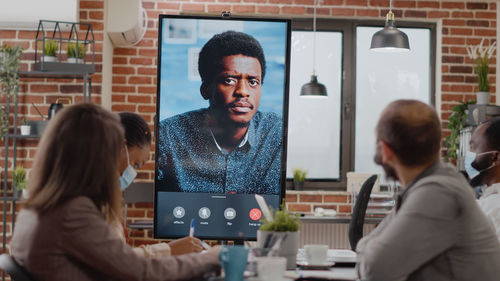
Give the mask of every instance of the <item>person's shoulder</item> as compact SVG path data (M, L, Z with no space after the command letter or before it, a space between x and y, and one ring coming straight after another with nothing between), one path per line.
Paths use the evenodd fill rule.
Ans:
M163 119L160 123L160 129L164 129L168 130L172 128L176 131L183 127L190 126L194 124L198 123L205 119L207 108L199 109L182 113Z
M268 126L281 126L282 121L282 117L276 113L272 112L264 112L258 111L254 117L255 122L259 125Z
M60 206L60 212L65 214L64 217L67 218L75 215L86 214L100 214L99 210L94 203L89 197L83 196L78 196L67 201Z

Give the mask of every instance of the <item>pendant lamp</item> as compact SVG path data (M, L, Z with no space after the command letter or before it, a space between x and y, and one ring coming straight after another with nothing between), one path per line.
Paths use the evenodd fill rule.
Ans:
M316 0L314 2L313 28L313 71L310 82L305 84L302 86L300 96L327 96L327 92L326 88L323 84L319 83L317 77L315 68L316 52Z
M397 29L395 25L395 19L394 14L392 11L392 0L390 0L390 9L386 16L386 21L384 29L377 32L373 35L370 49L375 51L384 52L406 52L410 50L408 36L403 32Z

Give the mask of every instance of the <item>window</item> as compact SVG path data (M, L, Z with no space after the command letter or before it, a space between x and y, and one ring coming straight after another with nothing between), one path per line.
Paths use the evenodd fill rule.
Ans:
M329 19L319 19L317 23L315 68L318 76L318 81L327 87L328 96L322 98L300 97L300 88L311 79L313 64L313 44L312 19L293 20L290 78L287 178L292 180L294 168L299 167L308 170L306 188L328 188L342 190L346 185L346 172L351 171L383 174L382 169L374 164L373 159L375 152L375 125L383 108L394 99L417 99L430 104L434 104L435 23L403 23L398 21L398 27L409 36L411 52L407 53L379 53L368 50L372 35L383 27L383 22L337 20Z

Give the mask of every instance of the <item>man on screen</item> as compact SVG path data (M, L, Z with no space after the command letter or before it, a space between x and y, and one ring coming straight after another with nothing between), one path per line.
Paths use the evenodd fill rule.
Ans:
M212 37L203 47L199 55L198 68L202 81L200 89L201 96L209 102L209 107L180 114L161 121L159 126L157 188L163 191L203 192L218 193L248 193L279 194L281 167L282 119L278 114L258 111L261 94L261 86L264 79L266 67L263 49L257 40L248 34L232 31L227 31Z

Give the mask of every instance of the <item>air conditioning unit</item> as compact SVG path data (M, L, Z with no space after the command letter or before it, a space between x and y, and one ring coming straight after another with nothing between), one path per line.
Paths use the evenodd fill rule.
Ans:
M115 46L128 46L137 44L143 37L147 28L147 14L145 10L142 6L142 0L108 0L106 30L111 40Z

